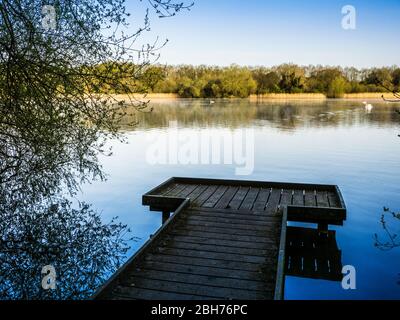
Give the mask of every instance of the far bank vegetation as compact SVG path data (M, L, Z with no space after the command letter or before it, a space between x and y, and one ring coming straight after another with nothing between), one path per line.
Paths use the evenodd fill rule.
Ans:
M300 66L292 64L284 64L272 68L262 67L245 67L234 65L227 67L182 65L176 66L148 65L140 78L126 79L123 88L119 88L102 83L93 83L90 90L99 93L109 93L113 94L126 93L127 89L133 93L172 94L184 98L225 98L232 97L245 98L251 95L292 94L316 94L323 95L329 98L340 98L351 95L385 92L389 89L395 91L400 90L400 68L395 66L391 67L363 69L319 66ZM109 69L101 65L96 65L97 71Z

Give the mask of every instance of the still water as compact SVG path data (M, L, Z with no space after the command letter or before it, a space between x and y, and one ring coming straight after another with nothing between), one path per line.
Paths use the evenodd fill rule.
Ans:
M105 182L95 182L82 188L81 199L93 204L106 221L116 216L130 227L134 236L141 239L133 243L129 254L133 253L160 227L161 217L159 213L150 211L141 205L141 195L171 176L180 176L335 184L339 186L348 209L347 218L343 226L335 227L338 246L341 251L343 265L353 265L356 270L356 290L343 290L340 282L292 277L286 277L285 288L285 299L400 299L400 239L392 238L400 232L400 220L385 212L386 232L381 222L384 207L400 212L400 116L396 111L400 106L379 101L372 102L374 108L368 112L361 101L314 101L282 102L278 101L252 102L245 100L218 100L211 104L207 99L152 102L153 113L139 113L136 119L126 119L126 123L132 120L139 122L134 128L124 127L126 142L112 141L113 156L100 158L109 179ZM250 129L254 134L254 170L247 176L235 176L237 164L155 164L149 161L148 151L155 138L165 142L172 132L183 137L197 137L211 132L215 136ZM383 244L389 242L385 249L376 246L375 233Z

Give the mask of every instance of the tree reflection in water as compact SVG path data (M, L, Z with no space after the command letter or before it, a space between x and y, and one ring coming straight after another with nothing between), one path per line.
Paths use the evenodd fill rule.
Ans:
M23 117L8 117L11 121L5 123L3 116L0 120L0 272L0 299L78 299L87 297L115 271L124 260L130 240L128 228L114 219L105 225L97 213L84 203L73 204L71 200L83 182L105 178L97 159L99 152L106 152L102 150L103 140L100 132L80 123L57 118L46 121L20 121ZM56 272L56 289L44 290L42 286L42 268L47 265L52 265Z
M383 212L381 216L380 222L384 231L384 236L379 236L378 234L374 234L374 238L375 242L374 245L378 248L382 250L390 250L397 247L400 247L400 240L397 232L392 230L400 221L400 213L393 212L388 208L384 207ZM389 217L389 221L387 220L387 216Z
M19 207L12 211L1 211L2 222L0 226L1 239L0 268L1 281L0 294L2 299L69 299L84 298L88 296L107 279L110 273L116 270L123 260L128 247L124 237L127 231L126 226L111 220L110 224L103 224L98 214L92 210L88 204L81 204L78 209L73 209L70 202L65 199L57 199L41 204L29 204ZM43 276L41 272L44 265L53 265L56 272L56 289L43 290L41 286Z
M386 207L384 207L381 215L380 222L384 232L383 236L379 236L378 234L374 233L374 246L381 250L386 251L391 250L395 248L400 247L400 240L397 232L393 230L396 224L399 228L400 214L393 211ZM395 100L391 100L391 102L399 102L400 94L394 91L392 93L394 94ZM396 283L400 285L400 272L398 275L399 279ZM397 114L400 114L400 110L395 110ZM386 216L389 216L389 221L387 220Z
M61 121L54 125L50 122L39 123L35 121L24 127L1 125L0 130L0 237L0 299L78 299L87 297L107 279L121 264L125 258L130 240L128 228L114 219L105 225L97 213L86 203L73 204L71 200L82 182L94 179L105 179L97 159L98 152L100 152L97 135L92 135L89 128L80 127L80 124L69 124ZM46 265L54 266L56 273L56 289L43 290L41 269Z

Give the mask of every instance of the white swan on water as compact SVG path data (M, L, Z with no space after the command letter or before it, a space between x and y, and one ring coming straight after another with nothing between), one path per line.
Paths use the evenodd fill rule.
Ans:
M370 104L365 101L363 103L365 106L365 110L367 113L371 113L372 109L373 109L373 105Z

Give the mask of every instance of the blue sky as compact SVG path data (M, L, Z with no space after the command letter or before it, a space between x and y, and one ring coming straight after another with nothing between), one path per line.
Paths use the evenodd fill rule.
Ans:
M182 12L176 17L160 19L154 14L150 15L152 28L151 32L145 35L142 40L151 41L158 36L162 39L169 39L169 43L162 49L159 62L171 64L187 64L228 65L234 63L242 65L261 65L270 66L288 62L304 65L313 64L350 66L361 67L388 66L400 63L400 41L399 37L400 15L400 1L390 0L350 0L346 1L286 0L275 1L247 0L194 0L195 4L190 12ZM356 10L356 30L344 30L341 25L342 17L341 8L346 5L353 5ZM141 3L137 0L127 0L127 10L132 13L131 22L133 26L137 26L143 14L145 2Z

